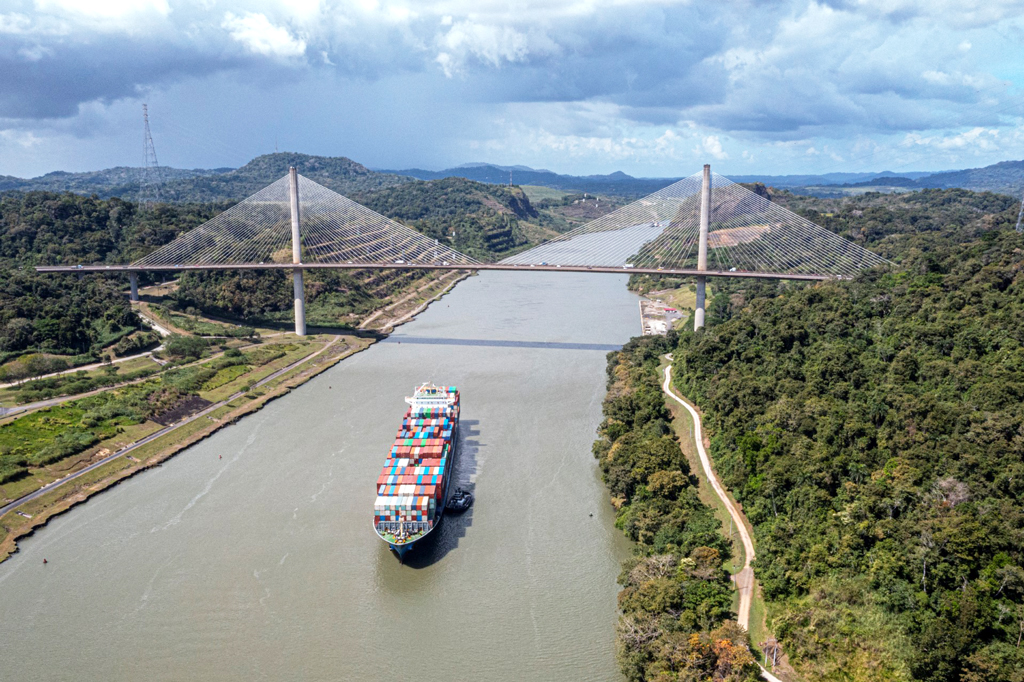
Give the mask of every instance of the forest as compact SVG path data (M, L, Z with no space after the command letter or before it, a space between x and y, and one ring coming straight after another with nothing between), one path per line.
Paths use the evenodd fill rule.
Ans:
M384 188L408 182L411 178L373 171L345 157L327 157L283 152L259 156L240 168L194 169L189 170L161 167L151 169L151 177L161 202L178 203L214 202L240 200L285 176L291 166L296 166L303 175L342 194ZM93 172L75 173L57 171L29 180L0 175L0 192L12 190L23 191L70 192L87 196L94 194L101 198L121 197L127 200L138 197L141 177L140 168L117 167Z
M723 563L731 550L712 511L698 499L696 482L680 449L659 382L659 357L676 346L677 338L674 332L668 337L637 337L608 357L608 393L603 407L604 417L593 449L617 512L616 526L635 542L633 556L624 563L619 581L623 588L619 595L620 618L617 628L617 654L622 672L631 681L647 680L660 682L716 680L724 682L753 682L759 675L743 629L730 619L732 588Z
M142 326L122 292L126 281L113 277L87 277L40 275L30 268L36 265L129 262L174 238L179 232L212 217L222 205L162 205L141 213L136 205L116 198L107 200L70 194L32 192L0 194L0 364L23 354L35 352L82 357L82 362L97 358L103 349L118 343Z
M674 353L675 385L704 411L715 466L753 524L759 552L754 567L769 607L769 626L780 639L790 663L805 680L918 680L930 682L1019 682L1024 679L1024 287L1024 238L1013 230L1017 204L1012 198L957 190L928 190L901 196L868 195L850 200L821 200L778 193L773 199L897 262L893 270L867 272L855 280L814 285L722 284L710 306L707 329L680 332Z
M482 260L493 260L530 243L517 221L539 218L522 189L487 185L457 178L428 182L416 181L379 191L352 194L354 200L464 253ZM189 273L179 277L180 286L176 296L179 308L191 307L209 312L262 323L282 322L290 317L293 304L290 274L277 272L219 273ZM388 294L421 278L423 274L412 271L388 270L363 271L323 270L306 272L307 316L311 324L337 324L351 315L365 315L382 305Z
M457 250L479 259L488 259L527 243L527 238L519 227L518 220L535 220L540 217L521 188L489 185L453 177L428 182L416 181L385 190L353 195L353 199L377 212L403 222L432 238L437 239Z
M31 268L36 265L126 263L139 258L229 207L230 203L160 203L144 210L129 200L47 192L10 192L0 195L0 365L23 354L42 353L68 356L72 365L98 359L105 350L142 328L123 295L127 277L37 275ZM486 185L455 178L433 182L411 182L356 196L367 205L477 257L489 260L529 242L518 224L519 218L535 220L539 216L521 189ZM285 322L293 306L291 279L286 273L252 272L244 273L191 273L180 277L176 306L266 324ZM390 294L420 278L419 273L399 271L321 271L306 273L310 324L342 325L379 307ZM246 166L219 178L189 178L195 182L242 182L247 193L286 173L288 165L302 162L307 174L334 187L381 188L387 178L348 160L278 154L258 158ZM154 281L144 273L143 284Z
M629 680L754 679L741 634L729 620L729 582L721 564L726 550L715 518L695 498L694 481L674 439L657 381L657 355L674 351L675 384L704 411L715 465L753 523L759 549L755 568L769 606L769 626L780 639L787 659L805 679L952 682L1023 682L1024 667L1024 238L1013 230L1017 205L1013 198L961 190L927 190L901 195L869 194L851 199L816 199L773 190L771 199L891 259L897 267L846 281L810 285L767 282L718 283L704 331L632 342L609 359L609 395L595 452L618 511L618 525L636 544L635 556L623 567L619 659ZM29 191L0 195L0 361L36 352L88 359L135 343L140 325L115 277L40 277L29 268L37 264L118 263L134 260L222 210L227 204L159 204L145 211L123 200ZM403 200L367 193L363 199L427 232L454 222L469 251L494 257L518 247L518 232L536 210L517 191L460 181L403 184ZM177 305L239 316L285 314L291 299L286 278L243 275L190 275L182 280ZM367 311L402 281L326 273L309 279L309 299L327 310ZM74 436L84 442L143 414L114 412L96 402L96 430ZM487 241L494 229L507 230L512 240ZM9 471L16 476L26 463L12 454ZM81 442L53 443L52 456Z
M287 175L290 167L296 167L302 175L328 188L347 196L354 192L374 190L401 185L411 179L396 175L371 171L361 164L344 157L326 157L295 153L281 152L257 157L241 167L224 173L166 180L159 188L161 200L167 202L213 202L244 199ZM130 193L121 196L133 196L136 187L123 188Z

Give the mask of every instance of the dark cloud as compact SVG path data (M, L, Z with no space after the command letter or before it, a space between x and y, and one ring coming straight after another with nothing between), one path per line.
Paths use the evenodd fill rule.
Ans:
M242 67L246 62L243 58L209 54L159 45L123 40L111 40L98 44L52 45L40 53L38 59L27 59L24 52L39 46L8 40L0 44L0 118L35 119L70 117L78 113L80 105L92 101L108 102L123 98L136 96L148 88L191 77L208 75L219 70Z
M781 140L899 134L955 124L998 126L1009 89L989 74L1014 68L992 62L995 48L975 57L969 41L1004 40L994 28L973 37L956 25L987 26L1013 14L1010 0L962 8L952 0L778 0L767 2L618 4L575 0L570 9L548 2L518 12L484 2L449 0L437 10L427 3L407 5L409 17L381 2L376 9L338 2L315 11L269 2L255 15L247 7L171 5L170 13L152 12L136 27L129 16L112 28L95 17L43 25L29 0L19 0L20 19L0 14L0 130L83 137L104 127L98 116L113 103L172 92L163 110L189 111L201 95L210 115L240 120L270 140L282 120L317 120L335 137L309 137L307 149L334 144L341 154L357 130L427 152L433 146L463 144L486 150L513 114L528 114L521 124L543 129L537 136L576 136L565 148L600 150L597 138L612 139L622 155L635 129L653 139L672 129L677 147L691 149L709 135L770 145ZM274 100L291 83L301 83L303 101L289 108Z

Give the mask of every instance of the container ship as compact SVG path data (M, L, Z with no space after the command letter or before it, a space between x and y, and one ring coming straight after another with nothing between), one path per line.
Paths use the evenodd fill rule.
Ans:
M406 402L409 406L377 482L377 495L374 506L374 530L402 560L409 550L438 526L444 513L455 463L460 407L459 391L453 385L445 388L423 383Z

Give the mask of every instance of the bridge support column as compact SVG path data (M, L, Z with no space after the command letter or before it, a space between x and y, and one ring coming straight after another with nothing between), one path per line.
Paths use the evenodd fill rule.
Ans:
M706 295L706 277L699 275L696 279L696 291L695 314L694 330L702 329L705 325Z
M138 272L129 272L130 288L130 301L135 302L139 302L138 285Z
M709 231L711 191L711 178L710 165L704 164L701 195L701 205L697 271L707 271L707 265L708 229ZM706 276L697 276L696 281L696 297L694 331L699 330L705 326L706 291Z
M295 322L295 333L299 336L306 336L306 328L304 306L304 289L303 270L297 268L293 273L294 300Z
M291 167L289 172L290 186L291 222L293 257L293 264L301 264L301 247L299 201L297 171L295 167ZM296 267L293 271L295 329L296 336L306 336L303 270Z

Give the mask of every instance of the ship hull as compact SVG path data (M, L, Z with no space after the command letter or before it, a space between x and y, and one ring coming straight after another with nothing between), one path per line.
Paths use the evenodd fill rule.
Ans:
M396 543L388 540L382 536L374 525L374 531L380 539L389 545L389 549L395 553L399 559L403 561L407 553L412 550L414 546L420 543L436 531L441 524L445 514L445 506L449 497L451 492L450 481L448 486L447 484L437 515L435 523L431 529L421 535L411 542L403 543ZM458 430L456 426L453 436L453 443L450 456L452 461L449 467L449 471L454 471L458 456L457 438Z
M456 388L424 387L417 389L416 398L407 399L411 406L404 419L378 482L378 496L375 504L374 531L401 560L418 544L435 531L442 521L447 501L453 488L451 483L458 455L459 396Z

